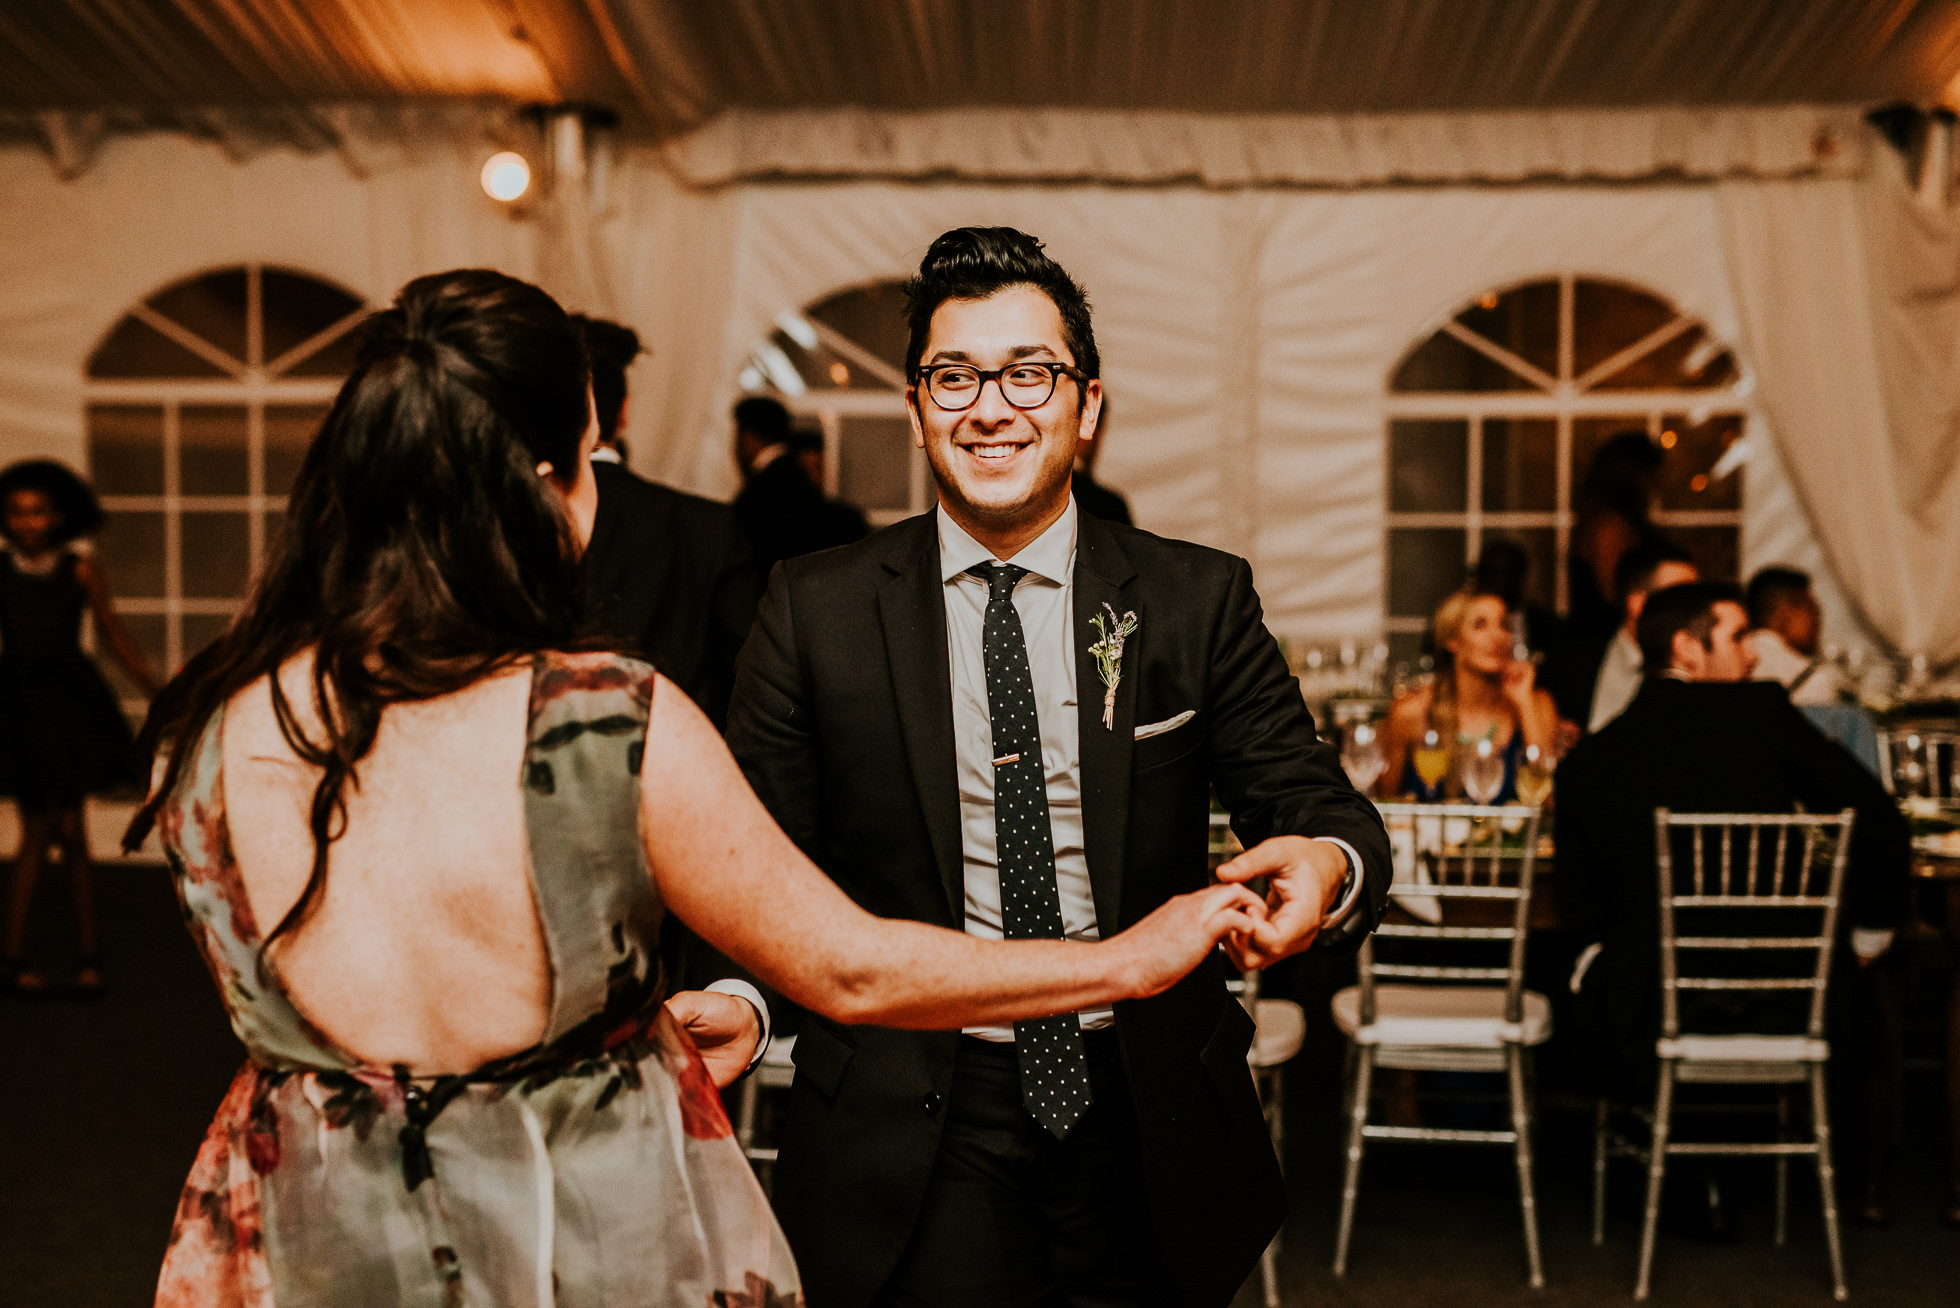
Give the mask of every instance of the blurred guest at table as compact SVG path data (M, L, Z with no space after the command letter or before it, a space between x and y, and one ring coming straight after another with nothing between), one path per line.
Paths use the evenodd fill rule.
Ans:
M1621 557L1634 547L1655 541L1662 534L1653 521L1664 451L1644 431L1628 430L1612 435L1595 453L1579 485L1568 565L1568 618L1576 638L1603 648L1624 616L1615 579Z
M1478 591L1497 596L1506 603L1515 643L1523 645L1539 663L1538 683L1552 695L1562 721L1582 722L1587 714L1596 664L1575 656L1565 621L1552 609L1526 599L1531 562L1524 546L1512 537L1486 538L1474 571L1472 584Z
M734 413L736 458L746 483L734 503L734 510L748 538L758 571L764 576L781 560L861 540L870 533L863 513L847 503L826 498L818 485L810 479L796 453L790 414L780 402L767 396L751 396L735 404Z
M1822 659L1819 652L1822 615L1809 574L1791 567L1773 566L1760 569L1749 582L1746 594L1751 630L1747 639L1757 659L1754 678L1782 683L1796 705L1828 705L1840 702L1841 688L1837 672Z
M1094 476L1094 469L1107 438L1110 422L1110 403L1106 395L1094 439L1085 443L1075 460L1071 483L1072 493L1079 510L1093 517L1127 526L1135 526L1132 513L1125 497L1119 492L1097 481Z
M1382 795L1414 794L1426 802L1463 791L1454 774L1458 761L1486 741L1503 760L1503 785L1489 802L1514 802L1517 770L1528 748L1536 747L1542 760L1552 759L1559 721L1552 695L1536 686L1533 662L1516 657L1509 609L1502 597L1469 587L1451 595L1438 609L1431 625L1437 664L1433 681L1402 696L1392 708L1381 738L1385 765L1376 789ZM1424 775L1425 755L1440 750L1448 755L1450 772L1444 776Z
M1614 589L1620 600L1623 620L1600 660L1594 680L1586 729L1596 732L1623 712L1639 691L1643 678L1644 659L1635 631L1649 593L1699 580L1699 573L1687 552L1658 536L1623 553L1614 574Z
M15 869L0 984L21 993L45 993L50 983L23 963L27 921L39 872L56 844L61 848L75 899L78 947L74 987L96 993L102 985L93 900L92 862L84 819L84 798L91 793L141 784L143 771L117 697L79 643L83 615L93 616L98 637L144 696L155 692L147 662L118 617L100 561L71 547L100 528L104 517L92 489L65 466L50 460L29 460L0 472L0 640L0 791L17 799L22 831Z
M1659 935L1653 813L1657 807L1689 812L1856 812L1842 915L1852 956L1867 967L1886 951L1907 907L1910 848L1906 823L1877 780L1841 747L1821 736L1777 687L1749 680L1755 658L1743 638L1749 622L1740 591L1728 583L1691 583L1656 590L1648 595L1637 626L1647 674L1633 703L1602 731L1580 742L1557 771L1558 884L1562 917L1585 939L1600 944L1574 980L1587 1019L1581 1034L1600 1092L1621 1098L1645 1096L1654 1083L1660 1000ZM1878 1021L1859 1021L1838 1029L1837 1061L1882 1075L1888 1066ZM1873 1092L1868 1103L1889 1112L1884 1092ZM1890 1130L1877 1125L1871 1138L1882 1143Z
M791 445L806 477L812 485L822 489L826 486L825 467L825 438L821 426L804 426L793 429L791 436Z
M725 723L735 660L753 622L760 591L746 539L730 507L638 477L606 452L622 452L630 402L626 369L643 350L636 332L621 324L574 315L587 347L601 445L592 458L599 502L591 540L581 564L587 604L595 622L679 685L719 729Z

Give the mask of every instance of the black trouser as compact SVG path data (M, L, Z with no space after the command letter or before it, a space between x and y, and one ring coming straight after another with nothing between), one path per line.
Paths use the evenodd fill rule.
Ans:
M1023 1109L1015 1047L962 1037L940 1147L917 1224L893 1277L879 1297L879 1308L1146 1308L1174 1304L1147 1211L1138 1128L1113 1028L1086 1034L1093 1106L1060 1142Z

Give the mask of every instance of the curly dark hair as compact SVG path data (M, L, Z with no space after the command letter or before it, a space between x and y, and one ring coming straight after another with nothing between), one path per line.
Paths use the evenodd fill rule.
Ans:
M0 471L0 511L14 492L25 490L37 491L47 498L58 519L48 543L59 546L92 535L101 528L105 517L94 491L79 475L60 462L48 459L34 459L17 462ZM0 534L12 540L4 512L0 512Z
M916 382L934 311L948 299L984 299L1010 286L1029 285L1045 293L1061 314L1064 343L1073 356L1073 364L1087 379L1100 377L1100 358L1094 336L1089 302L1084 288L1046 253L1042 241L1009 227L962 227L944 233L932 242L921 262L917 275L904 285L909 335L905 364L907 377Z

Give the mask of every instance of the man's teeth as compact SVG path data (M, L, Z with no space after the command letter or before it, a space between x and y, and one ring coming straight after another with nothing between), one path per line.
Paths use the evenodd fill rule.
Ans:
M1009 457L1019 449L1019 445L998 445L996 446L979 446L969 447L976 456L985 459L1004 459Z

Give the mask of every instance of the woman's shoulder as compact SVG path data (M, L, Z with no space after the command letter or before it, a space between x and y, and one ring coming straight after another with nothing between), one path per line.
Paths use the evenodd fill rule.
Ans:
M1425 684L1410 689L1397 698L1391 707L1389 717L1392 723L1403 726L1418 724L1426 721L1432 708L1434 697L1434 685Z

